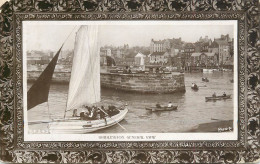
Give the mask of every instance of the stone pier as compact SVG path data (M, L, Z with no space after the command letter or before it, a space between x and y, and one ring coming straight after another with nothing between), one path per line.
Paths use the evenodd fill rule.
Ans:
M168 93L181 92L185 92L184 74L180 73L150 73L144 74L146 73L138 74L127 74L107 73L101 73L101 81L102 87L113 88L120 90L147 93Z
M128 91L146 93L168 93L181 92L185 92L184 73L179 73L174 72L170 73L143 73L129 74L107 73L101 73L101 85L102 87L111 88L124 91ZM52 82L57 83L69 83L70 76L70 72L54 72L53 79L52 77ZM35 81L40 75L41 71L30 71L28 72L27 73L27 78L29 82Z

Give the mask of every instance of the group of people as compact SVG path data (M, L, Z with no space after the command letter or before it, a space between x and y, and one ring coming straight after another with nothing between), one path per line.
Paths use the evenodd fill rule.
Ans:
M226 97L227 96L225 92L224 91L222 96ZM216 97L216 93L214 92L212 96L212 97Z
M104 119L107 124L106 117L111 117L119 113L121 111L114 106L108 106L108 108L106 108L103 106L100 107L94 106L91 107L86 105L83 105L83 108L81 108L81 111L79 116L81 120L93 120ZM74 109L73 112L73 117L77 117L78 116L77 112L78 113L77 109Z
M132 73L131 69L129 69L131 68L127 66L123 69L123 73L126 74Z
M167 106L169 108L173 107L173 105L170 101ZM161 106L158 102L156 105L157 108L161 108Z

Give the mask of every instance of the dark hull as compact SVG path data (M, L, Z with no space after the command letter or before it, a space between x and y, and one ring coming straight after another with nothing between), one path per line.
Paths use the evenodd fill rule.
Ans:
M196 91L200 89L197 87L192 87L190 88Z
M202 81L207 82L209 82L209 80L204 78L202 78Z
M205 100L208 101L215 101L220 100L231 99L231 95L226 95L228 96L223 96L209 97L205 97Z
M159 108L155 107L146 107L146 110L149 110L153 112L164 111L170 111L177 110L178 106L175 106L171 107L163 107Z

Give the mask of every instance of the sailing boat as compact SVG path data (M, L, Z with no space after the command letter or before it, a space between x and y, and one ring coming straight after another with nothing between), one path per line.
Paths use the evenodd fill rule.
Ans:
M120 121L124 119L128 111L126 106L116 109L119 111L116 115L110 116L107 115L105 119L86 120L77 115L66 119L66 113L67 111L80 109L83 105L92 105L101 101L100 80L100 60L98 42L98 26L93 25L89 26L81 26L78 31L76 35L71 75L69 87L67 103L64 115L64 119L54 120L49 123L49 129L50 133L73 134L79 133L77 134L87 133L112 126L116 124L120 125L123 128L119 123ZM44 102L48 102L48 97L50 86L51 80L62 46L55 56L43 72L30 89L27 94L28 99L27 102L28 110L39 104ZM103 109L102 112L107 114Z

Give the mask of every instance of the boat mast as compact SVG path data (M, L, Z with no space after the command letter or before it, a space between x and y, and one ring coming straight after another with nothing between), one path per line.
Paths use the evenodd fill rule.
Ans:
M64 120L66 116L66 113L67 109L66 111L68 101L68 97L67 95L66 106L64 113ZM67 37L65 41L63 42L65 43L74 30L77 26L75 26L71 32ZM71 74L70 77L71 79ZM73 59L72 58L72 60L73 60ZM69 93L68 94L69 96Z

